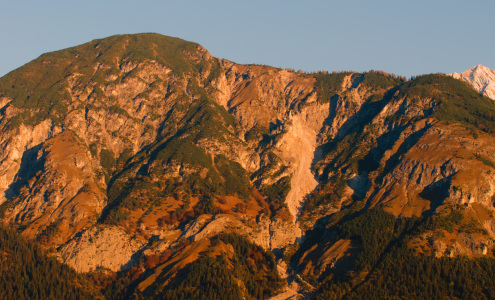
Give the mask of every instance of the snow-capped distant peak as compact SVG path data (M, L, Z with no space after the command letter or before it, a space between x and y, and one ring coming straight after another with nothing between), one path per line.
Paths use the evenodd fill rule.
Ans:
M463 80L469 83L478 91L482 94L494 100L495 100L495 71L480 64L462 73L456 73L448 74L455 78Z

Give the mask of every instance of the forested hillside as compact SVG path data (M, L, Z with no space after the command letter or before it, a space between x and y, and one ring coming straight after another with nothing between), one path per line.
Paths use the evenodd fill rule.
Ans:
M103 299L102 295L98 293L97 289L83 276L77 273L68 266L58 262L56 258L48 256L39 246L28 242L17 233L10 229L0 224L0 299Z

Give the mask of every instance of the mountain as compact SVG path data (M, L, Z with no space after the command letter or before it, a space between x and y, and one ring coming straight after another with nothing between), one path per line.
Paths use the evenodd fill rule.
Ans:
M211 56L201 45L179 39L151 33L113 36L44 55L0 78L0 216L3 222L86 276L110 299L177 297L184 294L189 298L260 298L311 295L321 298L368 295L396 297L489 297L493 295L494 233L495 104L466 83L446 75L432 74L409 79L379 71L305 74L261 65L241 65Z
M455 78L463 80L469 83L478 91L482 94L494 100L495 100L495 71L488 68L482 65L478 65L462 73L455 73L449 74Z

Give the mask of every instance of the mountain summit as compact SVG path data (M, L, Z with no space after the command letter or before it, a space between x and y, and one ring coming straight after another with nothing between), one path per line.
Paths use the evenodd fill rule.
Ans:
M482 65L478 65L460 74L455 72L450 75L457 79L463 80L469 83L478 91L482 94L494 100L495 100L495 71L489 68Z

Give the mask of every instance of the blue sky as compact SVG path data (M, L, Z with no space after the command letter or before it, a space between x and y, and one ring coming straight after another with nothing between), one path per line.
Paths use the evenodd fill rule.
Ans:
M137 1L119 0L82 1L21 0L17 1L4 1L0 15L0 77L44 53L81 44L94 39L122 33L155 32L200 43L216 57L224 58L240 63L253 63L313 71L319 70L336 71L344 70L365 71L372 69L408 76L436 72L450 73L463 71L479 63L495 69L495 0L468 1L444 0L416 1L389 0L363 1L354 0L342 1L214 1L157 1L145 0Z

